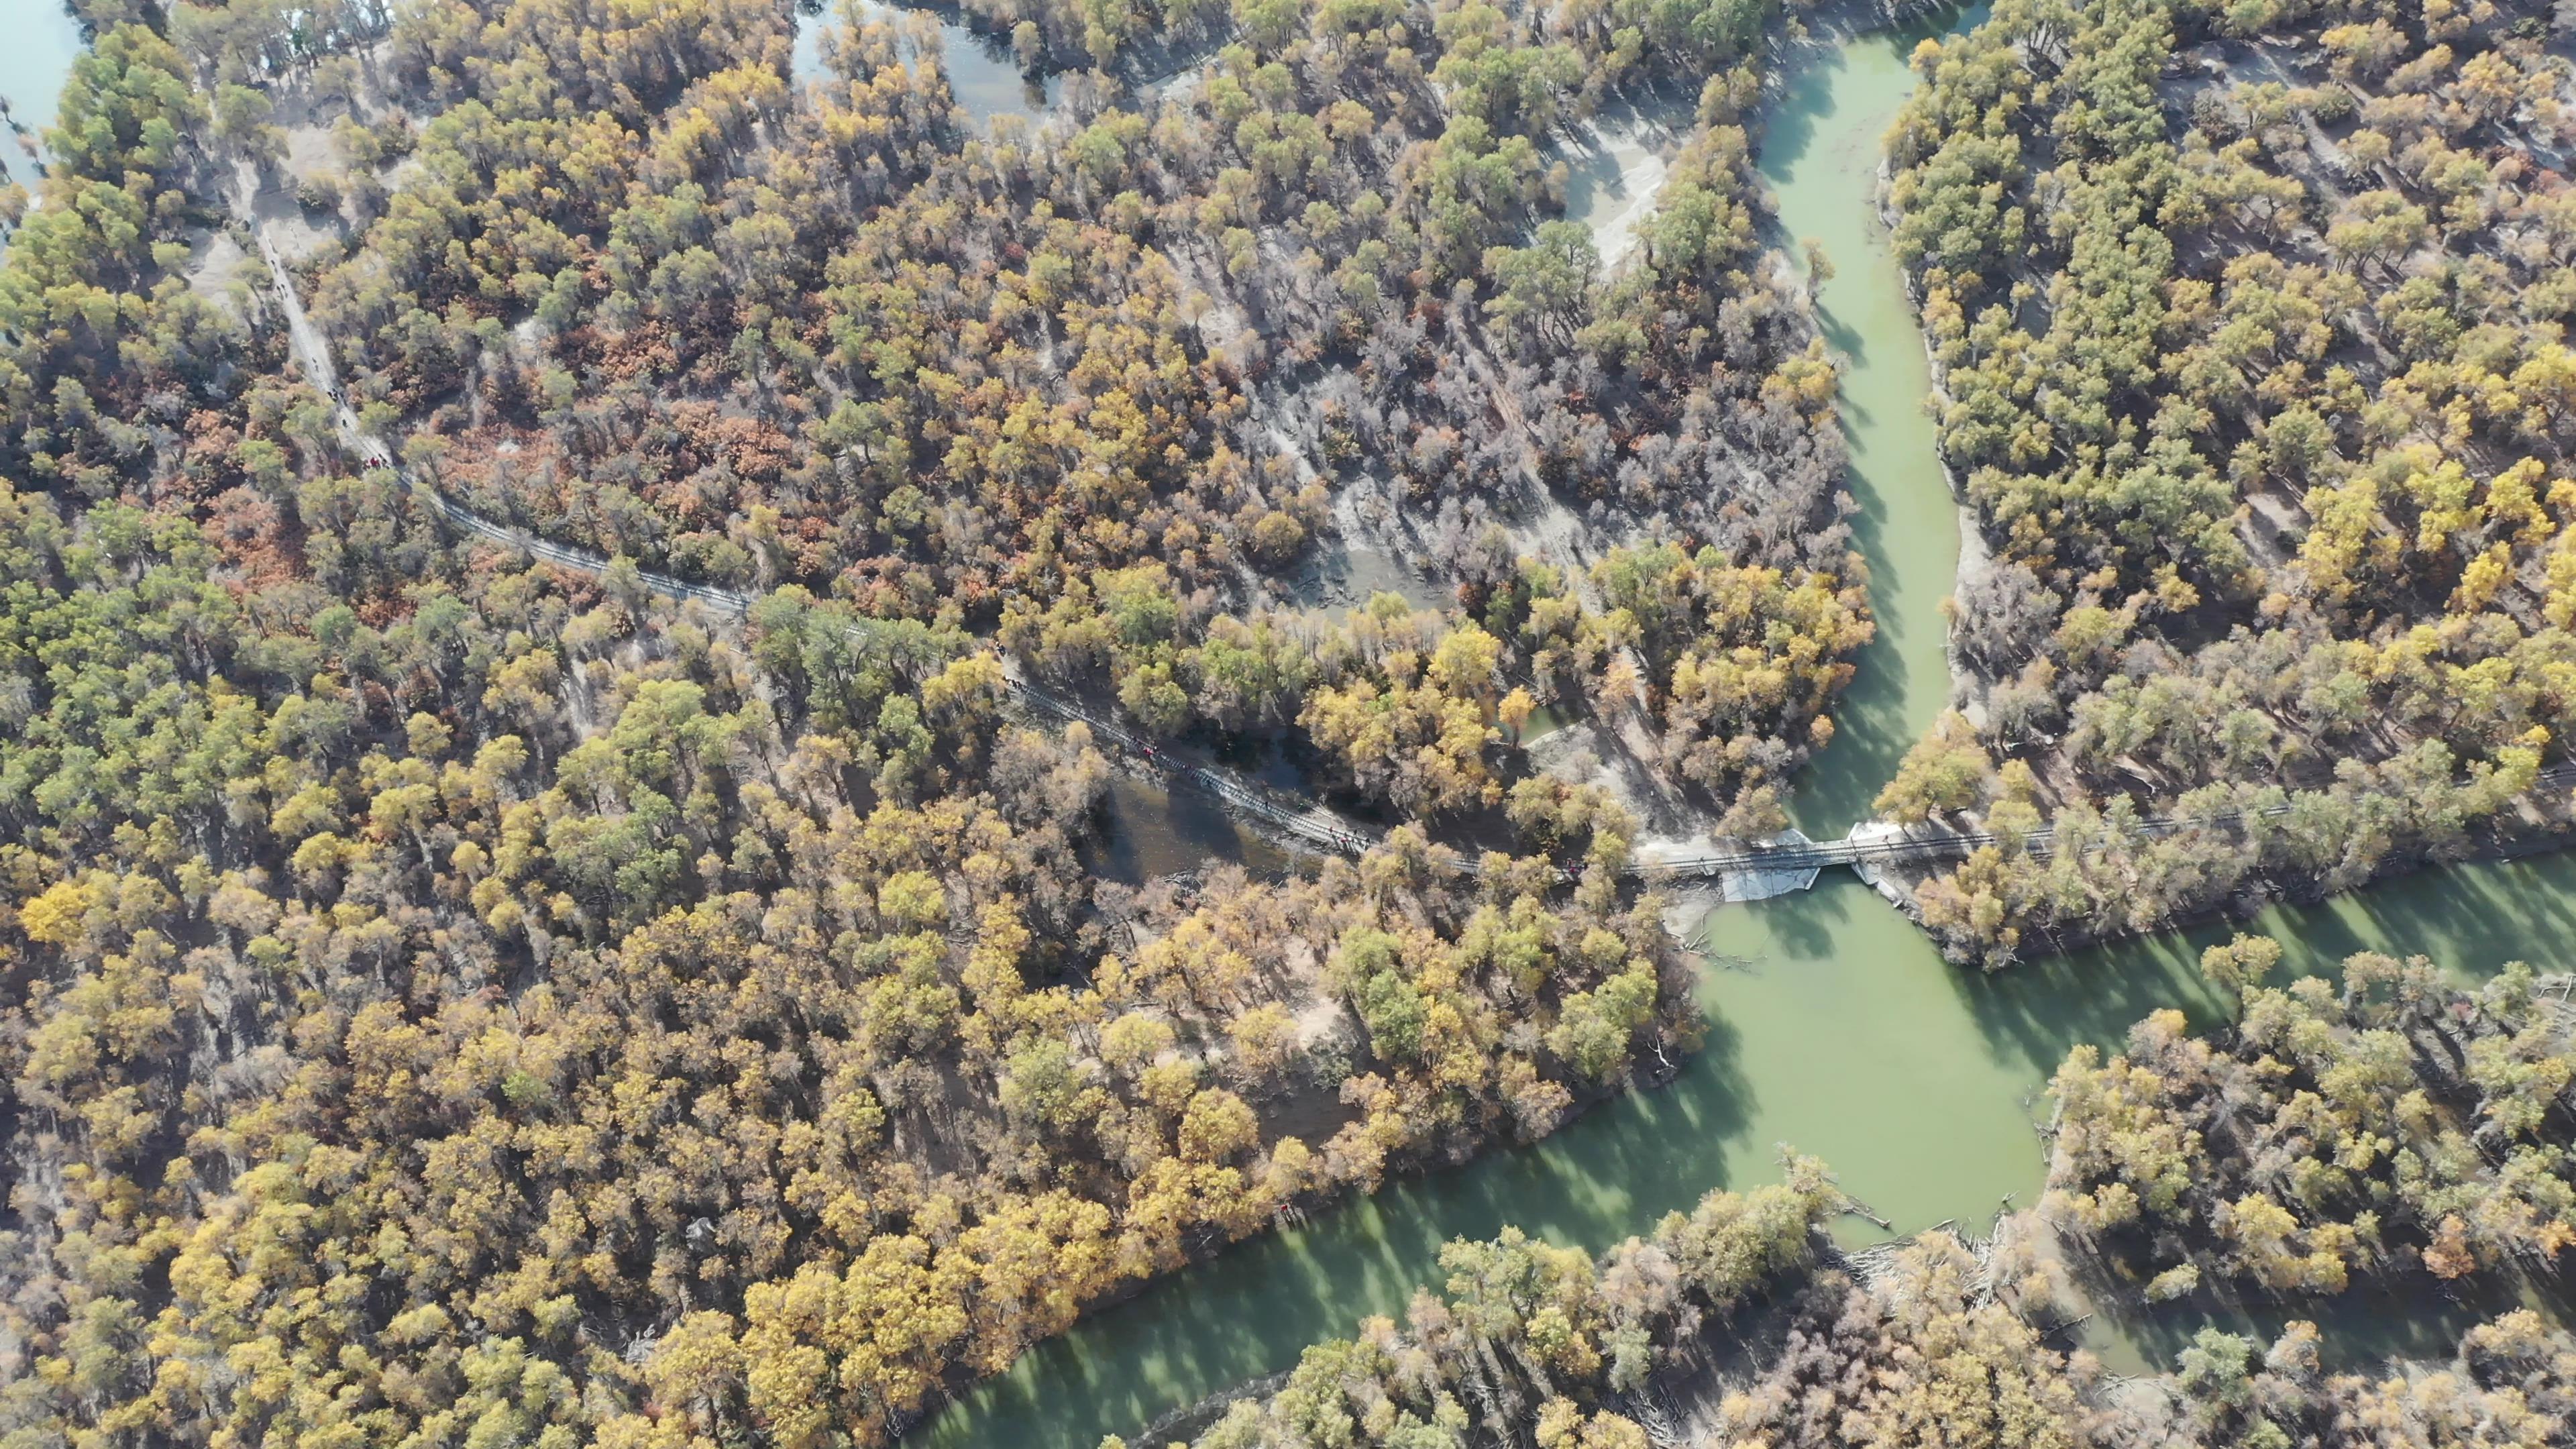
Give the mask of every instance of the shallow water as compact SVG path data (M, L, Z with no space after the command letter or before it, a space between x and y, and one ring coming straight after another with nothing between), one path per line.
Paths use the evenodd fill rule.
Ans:
M60 93L75 57L86 47L79 24L60 0L14 0L10 7L8 44L0 45L0 96L10 103L10 119L25 131L0 137L0 171L32 191L38 178L35 159L21 143L20 136L38 136L54 123Z
M1061 77L1032 80L1021 71L1008 43L969 29L957 12L919 7L897 7L862 0L862 11L875 18L892 18L909 9L939 17L940 58L956 101L978 125L988 127L995 116L1014 115L1033 121L1042 118L1061 93ZM809 82L831 75L823 57L823 31L838 23L837 7L798 12L792 66L797 81Z
M1550 1241L1600 1249L1717 1189L1774 1180L1783 1143L1833 1163L1845 1187L1905 1233L1950 1220L1981 1229L2001 1207L2035 1202L2044 1174L2045 1083L2072 1046L2116 1048L2136 1020L2169 1005L2206 1024L2222 1010L2196 969L2200 951L2235 928L2215 925L2036 961L1996 977L1951 968L1913 925L1849 874L1833 871L1809 893L1712 911L1702 927L1710 1040L1667 1086L1606 1101L1543 1143L1397 1183L1295 1229L1254 1239L1093 1316L948 1408L917 1436L941 1449L1085 1449L1223 1389L1291 1366L1306 1343L1350 1332L1363 1315L1399 1313L1416 1284L1436 1283L1439 1245L1517 1224ZM1916 34L1861 38L1800 68L1770 118L1764 160L1790 238L1817 238L1838 272L1821 294L1828 338L1851 362L1842 386L1862 512L1856 523L1883 629L1841 711L1845 730L1803 781L1803 819L1833 835L1855 818L1947 697L1939 600L1949 592L1957 555L1957 518L1921 409L1929 374L1870 200L1879 141L1912 79L1902 61ZM2576 929L2576 859L2555 856L2434 871L2324 905L2273 908L2248 926L2285 942L2285 971L2325 972L2354 950L2428 954L2469 980ZM2249 1314L2188 1302L2136 1319L2087 1324L2082 1341L2121 1372L2161 1367L2207 1321L2268 1331L2290 1316L2319 1320L2339 1362L2447 1351L2462 1326L2498 1306L2363 1291L2326 1304L2274 1305ZM1855 1243L1882 1235L1856 1218L1838 1230Z
M1241 864L1257 876L1273 875L1289 866L1289 855L1241 823L1214 799L1186 790L1178 791L1123 773L1113 777L1105 807L1105 844L1092 866L1101 877L1131 885L1216 863Z
M1566 726L1570 722L1552 707L1542 704L1532 709L1513 742L1526 750Z
M1971 12L1804 52L1765 117L1759 139L1761 172L1776 196L1781 240L1804 267L1803 241L1818 242L1834 274L1815 293L1826 342L1845 362L1839 405L1851 462L1848 485L1861 510L1853 522L1856 545L1868 566L1878 637L1858 658L1856 678L1832 710L1837 737L1798 775L1790 813L1816 839L1836 838L1871 813L1871 803L1910 745L1922 736L1949 700L1946 627L1939 605L1954 587L1959 551L1959 517L1935 449L1935 431L1924 406L1933 386L1919 333L1876 207L1882 138L1916 81L1905 61L1917 40L1978 18Z

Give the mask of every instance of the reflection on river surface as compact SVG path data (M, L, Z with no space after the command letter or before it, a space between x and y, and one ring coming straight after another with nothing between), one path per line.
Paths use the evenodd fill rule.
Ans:
M863 0L860 9L871 19L894 20L909 11L938 17L940 56L954 99L978 125L987 127L995 116L1015 115L1035 122L1055 103L1063 85L1060 76L1034 80L1023 73L1007 41L969 29L957 12L922 7L890 5ZM824 31L840 23L837 4L825 4L813 9L798 8L791 72L797 80L809 82L832 74L824 59Z

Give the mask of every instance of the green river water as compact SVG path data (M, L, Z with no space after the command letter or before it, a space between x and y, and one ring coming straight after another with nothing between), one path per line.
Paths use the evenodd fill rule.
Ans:
M1951 1218L1981 1227L2006 1197L2032 1202L2044 1167L2035 1127L2045 1080L2071 1044L2113 1044L2145 1012L2172 1004L2208 1021L2217 1011L2194 964L2216 927L2073 953L1991 978L1945 966L1919 932L1858 881L1836 872L1805 894L1713 912L1704 927L1709 1042L1666 1087L1606 1101L1542 1144L1398 1182L1292 1230L1266 1234L1098 1313L945 1409L913 1437L938 1449L1086 1449L1225 1388L1290 1366L1306 1343L1347 1333L1362 1315L1399 1312L1415 1285L1435 1281L1439 1245L1517 1224L1552 1241L1601 1248L1716 1189L1771 1180L1781 1142L1826 1158L1849 1190L1907 1232ZM1850 362L1843 384L1860 547L1871 567L1880 632L1839 710L1840 735L1801 782L1799 818L1814 834L1835 835L1858 817L1947 694L1939 602L1952 587L1958 524L1920 404L1930 385L1916 333L1870 202L1879 139L1913 80L1902 61L1912 35L1863 37L1803 60L1767 116L1763 169L1778 198L1784 240L1817 239L1837 270L1818 298L1830 341ZM2425 953L2474 978L2576 930L2576 856L2433 871L2321 906L2274 909L2252 925L2287 943L2293 968L2321 971L2359 948ZM1191 802L1124 785L1113 807L1125 838L1097 868L1130 880L1186 866L1197 854L1258 852L1231 823ZM2357 1294L2331 1313L2330 1338L2347 1356L2447 1351L2470 1311L2447 1303L2374 1304ZM46 8L40 39L0 73L22 120L46 116L78 38ZM2208 1311L2093 1328L2086 1341L2120 1369L2162 1365Z
M1900 272L1874 202L1882 138L1915 81L1904 60L1915 39L1943 27L1928 24L1807 49L1764 114L1760 167L1777 201L1782 240L1818 243L1835 273L1814 295L1827 343L1844 359L1839 404L1850 461L1848 484L1860 509L1852 521L1855 544L1869 570L1877 636L1858 662L1855 678L1833 709L1837 737L1800 776L1792 816L1811 837L1833 839L1870 814L1873 798L1948 700L1946 626L1938 605L1952 590L1958 562L1961 519L1935 455L1935 432L1925 406L1932 380Z
M1807 893L1713 912L1704 926L1709 1043L1668 1086L1604 1102L1543 1143L1390 1185L1296 1229L1262 1235L1096 1314L943 1410L914 1437L936 1449L1086 1449L1229 1387L1292 1366L1305 1344L1349 1333L1363 1315L1399 1313L1416 1284L1436 1283L1440 1244L1516 1224L1551 1241L1602 1248L1717 1189L1771 1181L1782 1142L1825 1158L1848 1189L1905 1232L1953 1219L1982 1229L2005 1200L2035 1202L2045 1166L2036 1126L2046 1079L2075 1043L2117 1044L2133 1021L2166 1005L2208 1022L2219 1010L2196 970L2199 951L2228 932L2217 926L2039 960L1993 978L1947 966L1919 931L1855 878L1835 871ZM1941 601L1953 587L1959 538L1957 511L1933 452L1928 367L1872 202L1879 141L1914 80L1903 59L1922 30L1822 47L1797 68L1769 114L1762 149L1785 240L1818 240L1836 270L1818 298L1829 341L1850 363L1842 383L1862 548L1881 630L1837 712L1839 735L1800 782L1798 818L1815 835L1840 836L1947 700ZM2576 858L2554 857L2435 871L2317 907L2273 909L2253 924L2289 945L2289 968L2320 972L2361 948L2425 954L2476 977L2576 927ZM2445 1302L2379 1303L2358 1292L2319 1316L2342 1354L2447 1353L2471 1311ZM2087 1325L2082 1340L2120 1371L2164 1366L2193 1329L2213 1319L2269 1326L2202 1307L2160 1318ZM1855 1242L1877 1233L1852 1219Z

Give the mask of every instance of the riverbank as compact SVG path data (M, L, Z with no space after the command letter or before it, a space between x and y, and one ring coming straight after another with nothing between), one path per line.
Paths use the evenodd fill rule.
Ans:
M1378 1193L1239 1246L1083 1321L921 1427L917 1441L946 1448L1085 1449L1236 1384L1287 1368L1307 1342L1344 1335L1367 1314L1400 1315L1414 1286L1441 1282L1440 1245L1517 1225L1552 1243L1600 1249L1719 1188L1772 1181L1779 1142L1834 1162L1843 1186L1907 1234L1947 1221L1985 1225L2000 1207L2036 1205L2045 1176L2046 1081L2075 1044L2116 1049L2136 1020L2168 1006L2207 1026L2230 1014L2197 969L2202 948L2226 940L2235 925L2209 925L2038 960L1994 977L1947 966L1919 931L1848 875L1831 875L1803 897L1712 910L1701 925L1710 1041L1663 1090L1609 1098L1542 1143L1387 1184ZM2425 873L2370 893L2300 907L2274 903L2244 925L2285 943L2283 974L2328 974L2356 950L2430 954L2465 984L2576 928L2576 858L2560 854ZM2117 1373L2165 1367L2203 1324L2259 1325L2273 1315L2327 1317L2357 1363L2426 1350L2457 1328L2453 1318L2379 1323L2388 1303L2366 1288L2334 1303L2184 1303L2133 1316L2109 1301L2077 1337ZM1854 1249L1886 1237L1858 1219L1841 1220L1835 1236Z
M1757 138L1757 160L1776 207L1772 244L1802 260L1811 241L1830 265L1831 276L1807 278L1818 324L1841 365L1839 397L1854 545L1867 565L1876 638L1855 657L1855 678L1833 704L1834 738L1799 772L1789 810L1794 823L1812 838L1833 839L1872 815L1876 793L1948 704L1951 658L1940 603L1955 582L1960 557L1959 519L1923 405L1933 383L1904 287L1877 213L1879 143L1915 83L1905 59L1917 38L1943 29L1960 9L1906 7L1915 17L1895 27L1855 32L1883 7L1856 5L1810 18L1815 38L1775 46L1769 105Z
M39 179L40 149L32 144L55 122L61 89L73 63L88 43L80 23L60 0L28 0L18 15L9 46L0 47L0 100L6 100L10 137L0 144L0 174L33 192Z
M2079 947L1992 977L1944 963L1924 932L1850 876L1831 872L1809 893L1756 906L1717 906L1699 919L1710 1040L1661 1091L1615 1096L1539 1144L1385 1186L1377 1194L1235 1249L1045 1343L922 1428L918 1441L946 1448L1085 1449L1102 1433L1132 1431L1287 1366L1306 1342L1347 1334L1363 1315L1400 1313L1414 1285L1440 1282L1439 1245L1517 1224L1552 1243L1601 1248L1718 1188L1771 1180L1776 1144L1788 1141L1837 1165L1846 1187L1907 1233L1947 1220L1985 1224L2001 1206L2035 1204L2045 1175L2046 1081L2075 1044L2116 1048L2136 1020L2168 1006L2210 1023L2226 1013L2198 971L2199 954L2238 924L2201 923L2155 936ZM2286 970L2322 974L2354 950L2431 954L2470 981L2576 925L2576 860L2555 855L2436 870L2326 902L2264 902L2243 927L2272 933L2290 948ZM1874 596L1922 606L1863 666L1921 664L1877 691L1810 771L1854 771L1828 832L1869 813L1866 802L1947 699L1950 671L1937 620L1938 591L1956 587L1958 556L1898 555L1873 581ZM1891 259L1825 239L1838 275L1821 290L1830 341L1847 356L1848 426L1862 432L1908 419L1928 441L1929 363ZM1870 185L1882 123L1833 107L1841 131L1826 137L1816 115L1773 118L1762 161L1774 184L1828 194L1806 163L1859 171L1839 183L1858 209L1844 237L1881 243ZM1869 452L1916 467L1861 478L1880 506L1859 519L1865 542L1921 516L1955 539L1959 512L1927 441ZM2133 1316L2111 1304L2078 1337L2119 1372L2165 1366L2196 1330L2230 1310L2196 1304ZM1908 40L1835 68L1892 116ZM1854 300L1865 262L1882 267L1893 303L1864 318ZM2360 1359L2421 1344L2339 1332ZM1853 1248L1882 1239L1877 1230L1847 1219L1836 1231ZM1794 242L1806 213L1783 207L1781 234ZM2355 1294L2357 1327L2385 1305ZM1804 93L1820 104L1837 100L1829 84ZM1899 361L1922 385L1880 370Z
M2174 931L2251 921L2273 906L2315 906L2343 897L2371 893L2411 877L2464 865L2503 863L2561 854L2576 843L2576 814L2562 804L2552 813L2553 829L2482 840L2456 856L2442 857L2416 852L2383 863L2365 882L2343 891L2328 891L2313 877L2251 877L2227 898L2169 918L2146 930L2106 929L2094 924L2047 931L2038 946L2017 951L2013 963L1987 969L2012 970L2031 960ZM1918 891L1942 872L1929 866L1860 864L1854 873L1937 944L1945 959L1957 966L1979 965L1976 954L1941 945L1924 916Z

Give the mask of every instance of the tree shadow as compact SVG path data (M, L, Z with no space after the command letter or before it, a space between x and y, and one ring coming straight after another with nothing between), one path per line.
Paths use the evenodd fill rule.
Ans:
M2371 1370L2395 1361L2440 1362L2453 1358L2467 1330L2519 1308L2530 1308L2554 1325L2565 1327L2570 1309L2565 1286L2553 1277L2536 1281L2491 1274L2445 1284L2419 1273L2393 1279L2362 1279L2337 1296L2273 1298L2208 1293L2164 1304L2129 1303L2088 1323L2079 1340L2120 1370L2170 1372L2179 1354L2203 1329L2216 1328L2270 1344L2294 1321L2313 1322L2321 1331L2320 1354L2330 1369Z
M1794 958L1817 959L1833 949L1843 930L1853 919L1849 895L1844 891L1810 889L1799 901L1799 909L1777 911L1768 921L1773 938Z
M1126 1433L1237 1383L1291 1367L1307 1344L1352 1333L1364 1315L1400 1315L1415 1287L1440 1287L1439 1249L1452 1238L1487 1238L1514 1224L1548 1241L1598 1251L1735 1178L1738 1168L1767 1181L1768 1157L1678 1149L1739 1141L1752 1122L1752 1088L1739 1067L1740 1036L1718 1021L1703 1046L1661 1090L1623 1092L1597 1104L1550 1138L1528 1147L1491 1149L1467 1165L1392 1180L1377 1193L1323 1210L1304 1226L1268 1232L1153 1283L1027 1352L1009 1372L978 1385L907 1437L930 1446L1009 1445L1014 1449L1093 1449L1104 1434Z

